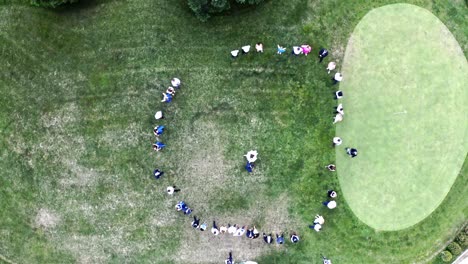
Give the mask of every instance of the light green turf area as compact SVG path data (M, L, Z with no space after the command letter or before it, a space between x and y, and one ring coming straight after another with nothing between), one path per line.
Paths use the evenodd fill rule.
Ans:
M357 25L347 46L343 68L344 80L340 87L344 92L345 120L337 126L337 135L342 137L344 143L336 150L339 178L345 198L358 218L376 230L398 230L414 225L428 216L437 208L449 191L457 176L465 159L468 147L467 127L468 69L465 57L455 38L438 18L425 9L407 4L395 4L372 10ZM357 158L351 159L345 154L344 147L356 147L360 153Z

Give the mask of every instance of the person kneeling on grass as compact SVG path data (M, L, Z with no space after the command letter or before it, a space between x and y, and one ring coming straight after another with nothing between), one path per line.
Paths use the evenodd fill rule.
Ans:
M231 226L232 225L228 224L228 230L227 228L228 233L234 235L236 233L237 229L237 225L235 224Z
M283 244L284 242L284 235L282 234L280 235L276 234L276 243L279 244Z
M322 226L320 224L316 223L312 224L314 225L309 225L309 228L312 229L313 229L317 232L319 232L321 230Z
M263 234L263 239L265 243L270 244L271 244L273 240L271 234L267 235L264 233Z
M170 195L175 194L173 193L178 192L181 190L179 189L175 186L168 186L167 189L167 193Z
M253 163L247 162L246 166L245 167L246 170L250 173L252 172L255 165Z
M231 51L231 54L232 58L236 58L238 56L239 52L239 50L235 50Z
M293 233L290 238L291 242L294 243L298 243L300 239L298 235L295 233Z
M220 233L215 221L213 221L213 228L212 226L211 231L214 235L218 235Z
M331 164L327 165L327 168L328 170L333 172L336 171L336 166L334 164Z
M332 200L333 201L327 201L323 202L323 205L327 206L327 208L332 209L336 208L337 204L336 202Z
M339 137L334 137L332 141L333 142L333 146L337 146L342 144L342 139Z
M181 211L184 210L184 211L188 208L184 201L179 201L176 205L175 207L177 211Z
M279 55L283 54L286 50L286 48L279 45L277 45L277 54L281 54Z
M158 151L162 150L166 145L161 142L158 141L154 143L153 146L153 150Z
M341 99L344 95L342 91L340 90L341 91L336 91L335 94L335 100Z
M193 228L199 228L199 225L200 219L197 219L195 215L193 218L194 219L191 224Z
M253 237L251 238L255 239L259 237L259 232L254 225L253 232Z
M181 83L180 79L174 77L171 81L171 85L176 88L180 88Z
M337 193L333 190L329 190L328 193L327 193L330 198L336 198L337 197Z

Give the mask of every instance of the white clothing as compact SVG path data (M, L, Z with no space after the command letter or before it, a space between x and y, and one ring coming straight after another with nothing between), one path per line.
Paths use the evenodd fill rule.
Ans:
M249 45L245 45L247 46L243 46L242 49L244 53L248 53L250 49L251 46Z
M335 201L332 201L328 202L327 206L329 209L333 209L336 208L337 204Z
M323 262L323 264L332 264L331 260L327 259L324 259Z
M226 233L228 230L226 226L221 226L220 229L221 234L222 233Z
M342 143L342 142L341 138L337 137L334 137L333 139L333 143L336 145L341 145Z
M172 87L168 87L166 91L166 93L168 93L172 95L175 95L175 89Z
M337 193L334 191L333 190L330 194L331 199L332 198L336 198L337 197Z
M171 195L174 193L175 189L171 186L170 186L168 187L167 188L167 193Z
M233 50L232 52L231 50L231 54L233 57L237 57L239 52L239 50Z
M342 121L343 119L343 115L339 113L337 114L335 115L337 116L335 116L333 124L335 124Z
M261 44L256 44L255 47L257 52L263 52L263 44L259 43Z
M233 236L240 236L244 235L245 231L244 227L237 229L235 233L234 232Z
M301 47L297 46L293 46L293 51L295 55L298 55L303 53L303 51Z
M328 73L329 73L336 68L336 63L334 62L330 62L327 67Z
M343 97L343 95L339 95L339 93L342 93L342 91L338 91L334 94L336 94L337 99L339 99Z
M172 86L176 88L177 88L179 87L181 83L180 79L177 78L173 78L171 81Z
M319 224L314 224L314 227L313 227L316 232L319 232L321 230L322 226Z
M230 226L228 229L228 233L231 234L232 234L236 233L237 229L237 227L235 226Z
M219 234L219 230L213 227L211 230L211 231L214 235L218 235Z
M157 111L155 114L155 119L161 119L163 116L162 111Z
M316 215L315 218L314 223L322 225L324 224L324 218L322 216L318 215Z
M344 115L344 111L342 103L341 105L340 103L337 107L337 112L342 115Z
M251 163L256 161L257 160L258 152L256 150L252 150L250 151L245 155L244 156L246 157L247 161Z
M339 82L342 81L343 77L341 74L342 73L336 73L334 77L335 80Z
M166 93L162 93L163 95L163 100L160 101L162 102L166 102L168 99L168 97Z

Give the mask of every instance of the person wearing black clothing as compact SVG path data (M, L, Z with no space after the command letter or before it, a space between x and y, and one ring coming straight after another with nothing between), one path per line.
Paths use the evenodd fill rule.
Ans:
M225 264L234 264L233 258L232 256L232 252L229 252L229 256L228 257L225 261Z
M358 153L357 149L353 148L347 148L345 149L348 155L352 157L350 158L353 158L357 156L358 154Z
M263 234L263 238L265 242L265 243L270 244L271 244L273 240L271 234L267 235L264 233Z
M327 50L323 48L322 49L321 48L319 52L320 64L324 58L328 55L328 50Z
M200 219L197 219L195 215L193 218L195 220L191 222L193 223L191 224L193 228L198 228L199 226Z

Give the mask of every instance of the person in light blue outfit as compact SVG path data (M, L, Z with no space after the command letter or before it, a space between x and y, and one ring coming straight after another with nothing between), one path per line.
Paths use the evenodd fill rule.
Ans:
M277 45L277 54L281 54L279 55L283 54L286 50L286 48L279 45Z
M162 135L162 134L164 131L165 127L161 125L162 126L156 126L153 131L155 136L157 136Z
M279 244L283 244L284 242L284 235L282 234L280 235L276 234L276 243Z
M153 144L153 148L155 151L159 151L165 147L166 145L161 142L158 141Z

